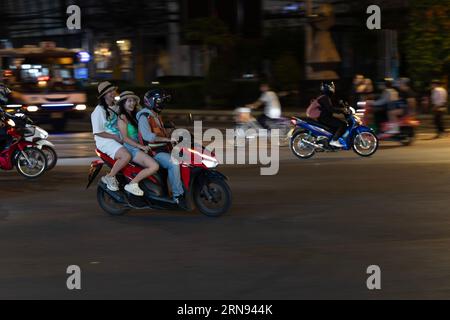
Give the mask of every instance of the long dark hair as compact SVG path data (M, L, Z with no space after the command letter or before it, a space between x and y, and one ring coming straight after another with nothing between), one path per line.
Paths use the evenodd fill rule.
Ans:
M125 105L127 99L122 99L124 100L119 101L118 106L119 104L119 115L125 115L125 116L129 123L131 123L134 127L138 128L138 124L136 116L137 116L137 104L136 104L134 109L131 113L126 110Z
M109 122L111 115L111 111L108 105L104 96L103 96L99 98L99 105L102 106L106 113L106 117Z

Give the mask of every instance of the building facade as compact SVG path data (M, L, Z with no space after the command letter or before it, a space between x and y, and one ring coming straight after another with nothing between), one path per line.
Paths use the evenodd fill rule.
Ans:
M75 3L70 0L5 0L0 25L0 39L6 40L15 47L37 44L42 41L54 41L59 47L82 48L91 53L90 74L92 78L105 79L121 79L142 84L161 76L205 76L205 59L200 45L186 41L185 26L194 19L214 16L224 21L232 34L244 39L263 39L274 28L296 28L305 32L310 23L307 11L309 6L315 15L325 3L332 6L335 20L330 30L331 38L340 57L336 72L341 77L351 77L354 73L367 72L373 77L396 76L400 74L402 66L398 46L401 36L401 31L405 29L404 13L408 6L408 0L309 0L303 1L265 0L136 0L124 6L123 1L115 0L105 1L85 0L75 1L81 9L81 30L70 31L66 27L67 7ZM382 9L382 30L368 31L365 25L367 16L366 9L370 4L378 4ZM305 41L305 50L313 45ZM309 62L299 61L305 65Z

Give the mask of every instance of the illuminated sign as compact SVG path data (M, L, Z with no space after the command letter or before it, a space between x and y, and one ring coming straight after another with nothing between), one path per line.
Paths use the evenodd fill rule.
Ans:
M85 63L89 62L91 57L89 53L83 51L78 53L78 57L80 62Z

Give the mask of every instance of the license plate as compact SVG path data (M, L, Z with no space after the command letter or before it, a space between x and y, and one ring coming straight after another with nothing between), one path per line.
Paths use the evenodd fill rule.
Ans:
M54 112L52 113L51 114L51 119L62 119L64 117L64 113L60 112Z

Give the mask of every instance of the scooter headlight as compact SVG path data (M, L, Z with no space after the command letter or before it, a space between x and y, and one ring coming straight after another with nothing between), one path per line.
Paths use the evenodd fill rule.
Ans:
M190 148L187 150L197 156L201 157L201 161L203 165L204 165L208 168L214 168L218 166L219 162L213 157L206 155L195 150Z
M202 159L202 164L206 166L208 168L214 168L218 166L218 161L214 159L215 160L207 159Z

